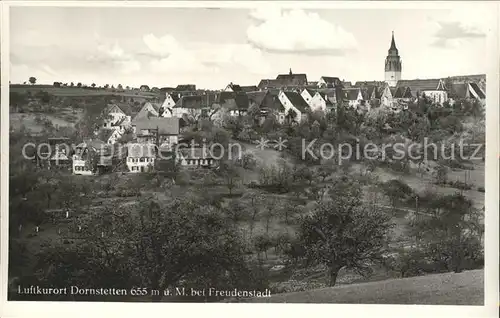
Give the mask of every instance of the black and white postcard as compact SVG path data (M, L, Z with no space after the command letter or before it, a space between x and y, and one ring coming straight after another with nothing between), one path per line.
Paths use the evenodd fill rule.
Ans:
M492 317L498 316L499 90L499 2L361 2L103 1L2 1L1 7L2 80L1 129L2 317L85 314L127 316L152 315L153 311L188 316L320 315L325 312L341 315L407 316ZM271 305L266 303L309 304L296 307Z

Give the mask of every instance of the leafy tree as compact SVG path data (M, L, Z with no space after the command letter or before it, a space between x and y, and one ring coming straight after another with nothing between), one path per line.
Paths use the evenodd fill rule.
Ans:
M221 165L222 174L224 179L224 183L228 189L230 195L232 195L233 191L239 184L241 180L241 177L240 172L237 166L236 166L231 162L225 162L227 163Z
M339 167L335 162L331 161L323 164L318 168L317 172L317 176L320 177L322 182L323 182L329 177L336 173L338 171Z
M271 239L268 234L263 234L265 235L259 235L254 238L254 247L258 254L259 259L261 255L263 252L267 260L267 251L272 247L273 243Z
M483 217L482 211L475 209L471 200L467 199L460 192L453 195L441 196L434 198L431 204L431 214L424 217L417 218L412 222L411 233L413 236L418 234L420 246L431 260L438 264L444 264L449 271L460 272L466 267L471 265L477 268L483 260L483 251L481 240L484 232Z
M250 218L250 236L252 235L257 219L261 213L261 209L264 199L260 193L252 191L248 191L244 193L240 201L245 203L246 210Z
M172 288L182 281L184 286L203 281L211 287L241 286L248 283L248 264L244 261L243 247L234 227L212 206L202 206L195 200L187 196L182 198L174 198L164 205L150 198L138 205L135 212L127 211L123 208L111 207L97 213L90 211L78 218L86 238L80 243L66 248L56 247L43 251L39 256L40 261L37 266L42 276L41 281L52 281L60 285L77 284L83 288L99 284L114 287L126 288L136 286L145 286L162 291L167 288ZM153 296L153 300L159 300L160 296ZM89 262L83 262L86 257Z
M95 82L94 84L93 82L91 85L92 88L95 88L96 86Z
M443 165L439 165L436 170L435 174L436 178L436 183L439 184L445 184L447 181L447 177L448 171L447 167Z
M412 188L402 181L397 179L393 179L386 182L382 184L382 189L386 196L390 199L393 209L395 209L398 203L403 203L408 202L415 196L414 192Z
M389 216L375 209L369 209L362 205L362 191L360 185L348 180L336 182L327 194L329 199L317 202L310 215L304 216L301 222L299 230L299 241L305 249L305 255L309 264L322 264L328 267L328 286L334 286L339 272L344 267L354 269L363 274L369 273L371 265L375 262L383 260L382 256L385 251L385 247L388 242L388 236L391 225Z
M34 77L30 77L29 80L30 84L33 85L35 84L37 79Z
M26 101L26 97L25 95L11 90L9 93L9 101L10 105L16 106L18 107L25 103Z
M51 100L51 95L46 91L38 91L35 96L43 103L46 104L50 102Z

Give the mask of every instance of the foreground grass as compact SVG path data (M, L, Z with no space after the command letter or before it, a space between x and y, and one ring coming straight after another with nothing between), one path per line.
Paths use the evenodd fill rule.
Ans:
M484 305L484 269L455 273L437 274L411 278L397 279L328 288L292 293L274 295L269 298L257 298L245 301L252 302L289 303L340 303L363 304L414 304L457 305Z

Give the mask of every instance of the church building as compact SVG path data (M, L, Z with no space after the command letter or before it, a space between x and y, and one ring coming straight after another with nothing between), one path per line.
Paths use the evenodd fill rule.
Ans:
M388 55L385 61L385 82L391 87L396 87L397 83L401 78L402 66L402 62L395 44L394 36L394 32L392 32L392 39L390 48L388 51Z

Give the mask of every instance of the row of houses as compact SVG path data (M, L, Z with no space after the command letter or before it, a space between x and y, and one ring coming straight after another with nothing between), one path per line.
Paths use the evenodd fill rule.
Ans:
M109 104L103 111L103 119L93 138L82 142L72 153L66 153L64 147L54 153L50 161L70 165L74 174L89 175L116 169L116 165L123 165L126 170L133 173L151 170L160 157L173 158L174 162L187 167L212 167L217 165L217 160L199 148L171 153L174 146L182 142L182 131L189 123L203 117L218 123L226 116L241 116L247 114L250 109L257 110L262 121L269 116L275 116L278 122L300 122L306 119L309 113L319 111L326 113L335 112L340 105L362 111L368 111L375 107L382 107L395 112L404 110L408 103L425 96L437 104L464 98L484 101L485 94L481 83L462 79L445 85L444 79L410 80L399 80L394 88L383 82L373 81L350 83L342 80L338 77L323 76L316 82L308 82L305 74L293 74L290 69L290 74L279 74L275 80L262 80L258 86L242 86L230 82L223 90L217 92L197 91L194 85L185 85L166 92L163 103L146 103L135 115L127 105ZM124 135L132 136L131 140L118 153L115 148ZM169 156L160 156L160 154L170 154ZM110 156L110 152L116 155Z

